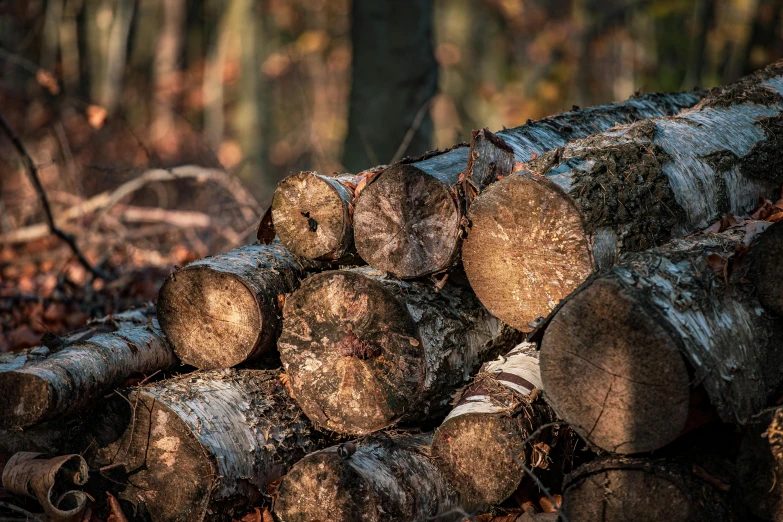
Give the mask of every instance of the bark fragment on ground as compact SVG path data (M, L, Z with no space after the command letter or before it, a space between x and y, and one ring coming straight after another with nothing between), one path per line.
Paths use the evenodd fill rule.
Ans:
M345 434L367 434L404 420L423 421L446 416L450 394L468 380L483 362L508 351L520 341L521 335L487 313L469 289L447 283L438 291L429 281L401 281L368 267L320 273L304 281L300 289L288 298L284 312L284 327L279 343L280 354L297 401L311 420L318 426Z
M510 325L529 332L538 318L546 315L593 272L606 270L624 253L644 250L707 227L724 213L743 215L756 205L760 196L772 197L783 180L783 156L778 145L783 133L783 61L731 85L714 90L693 108L672 117L652 118L575 141L527 161L527 171L520 171L488 187L473 203L469 214L470 228L461 253L465 270L476 293L489 310Z
M773 398L782 381L783 355L778 348L783 338L783 319L761 303L756 290L783 280L783 264L756 263L766 249L777 252L783 244L783 223L747 221L721 233L695 235L628 257L600 276L589 280L563 302L544 326L540 358L542 379L548 402L585 440L607 451L626 454L655 450L673 441L681 434L718 415L723 422L746 423Z

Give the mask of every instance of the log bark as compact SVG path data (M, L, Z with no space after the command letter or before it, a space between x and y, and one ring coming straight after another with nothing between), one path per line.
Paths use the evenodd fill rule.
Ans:
M278 344L282 362L289 376L296 400L316 426L347 434L366 434L407 419L441 419L448 411L449 395L480 367L481 363L509 350L520 340L521 335L487 313L468 289L448 283L438 292L430 282L397 281L368 266L318 274L304 281L301 288L288 299L285 306L283 332Z
M238 370L230 369L189 374L138 389L129 395L128 402L133 408L127 420L127 429L121 438L101 449L97 462L99 466L122 464L120 482L127 484L118 495L134 505L138 511L144 510L156 521L185 521L222 520L241 513L260 502L269 484L283 475L292 464L308 453L326 446L326 440L315 431L288 394L278 372L267 370Z
M783 522L783 409L778 409L760 418L758 424L750 426L744 436L740 446L736 464L737 470L736 485L739 490L746 508L759 518L776 522Z
M569 521L580 522L705 522L738 520L724 490L730 479L707 471L700 465L674 459L649 459L605 458L585 465L568 477L564 484L563 511Z
M778 252L783 244L783 224L775 224L763 231L769 223L749 221L721 233L696 235L627 258L602 275L591 279L566 299L544 327L540 361L542 378L547 399L556 412L589 442L609 452L627 454L655 450L673 441L681 434L711 418L712 410L725 422L746 423L773 398L782 381L783 354L778 348L783 337L783 318L761 304L756 288L777 284L783 276L783 264L759 263L766 249Z
M675 116L645 120L567 144L527 162L527 168L492 185L473 202L469 215L470 225L462 253L465 271L477 295L492 313L514 327L527 331L593 272L607 269L625 252L641 251L707 227L724 213L743 215L757 203L760 196L771 197L783 180L783 158L778 145L783 132L783 62L779 62L730 86L717 89L693 108Z
M277 242L267 245L253 244L241 247L226 253L198 260L175 272L166 280L159 293L157 305L160 324L178 357L185 363L201 369L211 369L232 367L273 350L280 331L280 296L292 292L307 269L318 265L291 253Z
M29 351L22 366L0 373L0 428L22 428L71 413L95 403L103 396L130 377L140 375L150 375L156 372L173 368L178 362L154 319L140 311L114 316L117 321L97 323L65 339L54 339L47 357L31 357ZM118 328L114 333L97 333L102 330ZM127 326L141 321L147 322L144 326Z
M355 213L355 238L358 254L375 268L392 273L401 278L413 278L448 269L456 261L460 250L465 210L475 193L496 180L510 174L515 161L525 161L577 138L583 138L616 125L650 117L676 114L681 109L693 106L703 94L695 92L666 95L657 94L634 97L625 102L566 113L493 134L486 130L474 134L470 149L461 145L443 153L425 155L421 160L407 160L393 165L381 174L357 199Z
M307 522L315 520L328 520L336 522L365 521L375 522L409 520L459 520L458 496L439 472L429 455L429 445L433 434L418 435L401 434L375 436L329 448L309 455L296 464L283 479L278 488L273 510L281 522Z
M560 487L575 448L575 436L565 425L544 426L557 421L555 414L543 401L540 394L542 387L536 349L533 343L522 343L499 359L485 364L470 386L463 392L455 407L435 432L431 450L439 469L460 494L462 506L469 512L480 512L507 499L518 489L526 474L520 463L535 471L539 479L554 493L559 493Z

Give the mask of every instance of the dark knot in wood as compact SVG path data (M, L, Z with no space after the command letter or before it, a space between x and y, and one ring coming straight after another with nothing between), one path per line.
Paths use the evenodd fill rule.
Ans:
M345 335L340 340L337 344L341 355L345 357L355 357L362 360L365 360L379 356L381 353L381 347L372 342L360 339L350 328Z

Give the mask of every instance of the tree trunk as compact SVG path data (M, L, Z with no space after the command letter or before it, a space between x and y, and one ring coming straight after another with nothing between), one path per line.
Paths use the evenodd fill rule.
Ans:
M450 394L467 380L483 362L509 350L520 340L521 335L487 313L469 290L448 283L438 292L430 282L406 282L390 278L368 267L321 273L304 281L301 288L288 299L284 312L283 332L278 344L282 362L290 378L296 400L315 425L346 434L366 434L392 425L404 418L422 421L428 417L438 419L447 413Z
M433 23L433 0L409 0L402 4L391 0L378 0L373 2L353 2L352 7L351 39L353 52L351 93L349 103L349 127L343 155L343 164L348 171L358 172L374 165L395 161L399 151L420 154L429 149L433 126L428 107L436 93L439 67L434 56L432 29Z
M736 520L725 494L728 484L722 476L705 470L702 466L676 460L652 459L604 458L581 467L564 482L563 511L569 520L575 522L707 522Z
M292 464L308 453L326 445L326 440L316 432L287 393L278 371L229 369L185 375L134 391L127 399L135 413L128 412L128 427L122 437L99 452L98 465L123 464L125 489L120 492L120 497L134 504L137 510L145 509L154 521L185 521L222 520L243 512L260 501L270 483L282 476Z
M656 94L635 97L621 103L568 112L500 132L494 135L485 130L474 134L470 150L459 146L442 154L429 154L424 160L413 160L393 165L380 175L357 199L355 214L357 251L370 265L403 278L413 278L447 269L457 260L463 234L465 209L475 193L494 181L510 174L515 161L525 162L553 148L561 146L573 139L583 138L616 125L651 117L676 114L681 109L692 106L702 97L702 93L681 93L668 95ZM466 170L472 175L470 180L464 179Z
M346 174L331 176L324 176L314 172L302 172L289 176L280 182L274 194L271 209L273 227L283 244L294 254L311 259L338 261L355 254L353 235L353 217L354 197L377 175L387 166L379 166L356 175ZM263 228L263 222L258 235L260 241Z
M211 369L232 367L274 349L280 329L280 299L298 286L300 276L315 264L292 254L278 243L266 245L253 244L241 247L226 253L198 260L173 273L162 286L158 299L158 314L161 326L176 353L184 363L203 369Z
M557 493L572 456L575 439L565 425L556 425L542 429L539 434L533 435L540 427L557 421L554 413L540 398L541 382L535 345L524 342L499 359L485 364L468 389L462 394L455 407L435 432L432 451L439 469L460 494L461 504L469 512L480 512L504 501L516 491L526 474L520 463L535 471L538 477L552 492Z
M673 117L646 120L571 143L528 162L529 171L509 176L484 191L471 205L469 233L462 252L465 271L477 295L492 313L516 328L529 331L536 319L549 312L593 272L607 269L623 253L648 249L705 227L725 213L743 214L757 204L759 196L771 196L783 180L783 159L778 142L783 133L783 97L783 61L734 84L715 90L696 107Z
M783 355L778 348L783 337L783 321L778 314L763 306L755 289L777 284L783 277L783 264L768 261L783 251L783 224L776 224L759 234L769 223L748 221L722 233L693 236L629 257L599 277L594 278L575 291L552 316L542 335L540 363L542 378L548 401L555 411L589 442L607 451L624 454L652 451L674 441L679 435L711 418L707 399L722 421L744 424L774 397L783 377L779 369L783 363Z
M737 469L736 485L739 490L746 508L759 518L776 522L783 522L783 450L783 409L778 409L758 420L763 423L750 426L741 443L736 465Z
M281 522L307 522L315 520L328 520L332 522L441 520L458 520L457 495L437 469L429 455L429 446L433 435L390 434L379 436L371 436L364 439L335 446L309 455L297 463L283 479L278 488L273 510Z
M16 359L7 371L0 373L0 428L22 428L76 411L95 402L130 377L138 374L147 375L173 368L178 362L154 320L144 310L117 315L95 323L63 339L52 338L47 356L43 350L28 352L24 360ZM114 333L101 333L107 330Z

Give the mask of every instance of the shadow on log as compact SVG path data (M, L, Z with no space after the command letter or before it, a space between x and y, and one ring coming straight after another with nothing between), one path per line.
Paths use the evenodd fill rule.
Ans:
M678 116L645 120L570 143L527 162L527 168L490 186L473 202L469 215L470 229L461 254L467 276L478 297L492 313L510 325L527 332L591 274L608 269L623 253L641 251L707 227L725 212L743 215L755 206L761 196L773 197L783 180L783 154L778 146L783 136L783 62L779 62L730 86L716 89L692 109L681 112Z
M420 422L446 415L451 394L468 380L483 362L509 350L520 340L521 335L487 313L469 289L448 283L439 291L429 282L400 281L368 267L320 273L304 281L300 289L287 299L284 314L284 326L278 347L297 402L316 425L339 433L366 434L393 425L403 417Z
M735 483L739 489L745 506L755 515L765 520L783 522L783 409L777 409L759 418L759 424L749 426L741 443L737 460L737 475Z

